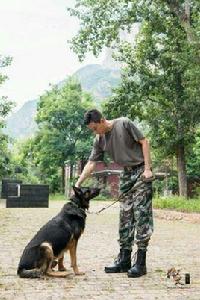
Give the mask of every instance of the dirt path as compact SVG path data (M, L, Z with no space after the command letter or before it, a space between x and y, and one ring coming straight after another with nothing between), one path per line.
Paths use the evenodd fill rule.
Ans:
M200 252L200 222L195 220L200 220L199 215L193 215L197 218L187 218L187 213L184 217L178 213L155 211L155 230L149 248L147 259L148 274L138 279L128 279L126 274L104 274L104 266L110 264L118 252L117 236L118 224L118 204L99 215L91 214L88 215L86 228L84 235L81 237L78 248L78 260L80 269L85 271L86 275L79 277L72 276L66 279L21 279L16 276L16 271L20 256L24 247L37 230L48 220L58 212L64 203L55 201L50 204L50 209L12 209L0 208L0 300L25 300L60 300L64 299L73 300L91 300L96 299L107 300L160 299L178 299L182 300L187 299L200 299L200 260L199 256ZM191 275L191 284L183 287L175 287L172 283L168 284L166 277L167 270L173 266L181 269L182 274L189 272ZM91 211L96 211L106 205L104 202L93 202L91 206ZM66 265L69 269L69 258L67 254L65 259Z

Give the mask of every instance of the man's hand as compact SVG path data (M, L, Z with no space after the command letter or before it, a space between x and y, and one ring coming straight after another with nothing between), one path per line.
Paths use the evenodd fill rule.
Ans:
M96 162L94 161L88 161L83 170L80 176L75 185L76 187L80 187L82 183L83 183L85 179L89 177L94 170L96 166Z
M79 181L78 180L75 184L75 187L80 187Z
M142 177L148 179L154 176L153 175L153 174L151 170L150 169L146 169L146 171L145 169L142 175Z

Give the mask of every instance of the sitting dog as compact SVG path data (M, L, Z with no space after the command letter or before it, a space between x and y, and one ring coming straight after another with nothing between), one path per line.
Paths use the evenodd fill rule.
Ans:
M74 194L68 203L66 203L58 215L57 215L41 228L25 248L21 257L18 268L17 273L21 278L39 278L45 275L55 277L66 277L67 273L63 263L65 253L68 249L70 253L71 265L76 276L84 274L78 270L76 254L77 244L80 237L84 230L86 218L86 211L89 207L89 200L99 195L100 189L96 188L92 188L80 187L82 188L73 187L74 191ZM58 263L58 271L51 270Z

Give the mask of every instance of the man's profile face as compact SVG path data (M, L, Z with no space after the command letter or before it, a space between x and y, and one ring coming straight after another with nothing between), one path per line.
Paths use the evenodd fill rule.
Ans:
M92 130L95 134L104 134L106 132L105 127L105 120L103 119L101 119L99 123L91 122L87 125L88 128Z

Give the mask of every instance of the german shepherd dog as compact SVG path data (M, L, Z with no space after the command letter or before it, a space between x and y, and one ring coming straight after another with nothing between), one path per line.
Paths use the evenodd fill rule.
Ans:
M100 193L100 189L96 188L80 187L82 188L73 187L74 193L69 202L65 204L59 214L57 215L42 227L28 244L25 248L21 257L18 268L17 273L21 278L39 278L45 275L55 277L65 277L70 274L67 273L63 263L64 259L64 251L65 253L68 249L70 253L71 265L76 276L85 274L80 272L77 265L76 250L78 241L85 228L86 215L86 211L89 207L89 201ZM54 271L53 268L58 264L58 271Z

